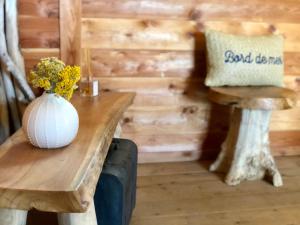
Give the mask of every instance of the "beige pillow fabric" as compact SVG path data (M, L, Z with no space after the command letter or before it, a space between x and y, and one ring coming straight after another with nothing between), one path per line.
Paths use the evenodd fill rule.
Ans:
M208 73L205 82L206 86L222 86L226 85L233 86L257 86L262 85L283 86L283 73L284 69L283 62L283 47L284 41L283 36L279 35L257 36L244 36L232 35L210 30L205 32L208 58Z

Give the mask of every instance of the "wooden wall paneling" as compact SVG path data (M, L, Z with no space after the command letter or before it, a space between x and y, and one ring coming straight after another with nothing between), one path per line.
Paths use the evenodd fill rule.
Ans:
M139 152L138 157L138 162L141 163L149 163L156 162L154 163L165 162L173 162L192 161L197 160L201 157L201 153L202 152L194 150L196 151L188 151L176 152L178 151L170 152L172 151L166 152L158 152L160 153L152 152Z
M18 16L20 39L20 44L22 49L22 53L25 61L26 74L28 74L35 64L43 57L48 57L52 56L59 57L60 38L59 29L59 20L58 16L59 0L19 0L18 3L19 16Z
M105 91L136 91L137 95L132 106L124 116L123 121L124 137L131 138L138 143L140 152L139 158L140 162L194 160L200 157L214 157L219 150L219 146L225 136L228 127L227 120L228 112L211 105L207 99L206 94L208 89L202 84L206 73L204 29L209 28L231 33L251 35L264 34L283 34L285 38L285 82L286 86L300 92L300 68L299 64L300 52L300 34L295 31L300 30L300 6L298 0L289 0L285 1L273 0L262 1L256 0L246 2L242 0L203 0L150 0L146 1L132 0L103 0L99 1L89 0L19 0L21 44L27 71L42 57L62 55L63 61L81 63L84 76L86 72L85 60L80 51L84 48L90 48L92 73L100 82L101 89ZM271 141L274 154L281 155L300 154L300 128L299 107L289 111L273 112L271 126Z
M96 77L100 81L101 89L104 91L136 91L137 95L134 101L134 106L163 106L186 105L202 103L206 104L207 100L207 92L208 88L204 87L202 79L194 78L196 79L187 79L179 77L107 77ZM298 76L285 76L285 83L287 87L295 90L296 91L300 90L300 84Z
M211 1L195 0L185 1L187 0L150 0L146 1L134 0L103 0L99 1L91 0L83 0L83 16L91 18L104 17L115 17L124 18L128 17L151 18L193 19L197 18L203 20L219 20L234 19L238 21L244 20L261 22L262 21L298 22L300 19L300 9L299 2L296 0L279 1L281 0L266 0L268 1L254 0L245 2L244 0L233 1L231 0L215 0Z
M51 17L58 18L59 14L59 0L19 0L18 10L20 15L32 16L41 17L45 17L49 18Z
M155 130L159 130L162 131L169 126L174 127L174 131L179 133L180 127L182 127L185 133L184 129L188 123L188 126L193 133L203 133L207 132L210 121L212 118L215 126L213 131L222 130L227 127L228 123L229 111L222 107L216 107L212 109L211 104L206 104L202 102L194 105L180 105L165 107L135 107L139 110L129 109L124 115L123 121L124 127L124 133L128 128L128 132L135 132L131 130L137 128L146 130L147 126L156 126L156 127L151 134L155 134ZM300 113L299 115L300 106L291 110L275 111L272 114L270 130L273 131L295 131L299 130L300 124ZM214 109L214 115L211 114ZM147 129L151 131L152 127ZM223 115L222 117L215 115ZM173 131L169 131L171 135ZM145 134L144 130L142 133ZM179 130L176 130L177 127Z
M59 48L50 48L46 49L38 48L24 48L23 50L22 48L22 53L25 60L25 68L26 74L29 74L29 72L38 62L41 58L48 57L58 57L58 59L60 55L59 50Z
M22 48L59 48L59 22L58 18L35 17L19 15L19 23L20 43Z
M80 65L81 59L81 4L81 0L60 0L59 3L60 32L60 50L61 58L66 64L75 65L73 64Z
M121 77L125 76L136 77L153 77L151 76L160 77L189 77L194 70L195 63L205 71L205 60L204 51L169 51L159 50L155 51L131 50L114 50L110 49L106 50L100 49L91 49L91 68L94 75L102 77L105 76ZM85 60L82 58L83 65L83 70L86 70Z
M103 90L110 91L122 91L127 92L134 91L141 94L155 94L163 96L172 96L178 94L182 94L193 93L198 92L203 85L203 81L199 79L190 79L192 80L182 78L172 77L146 77L148 78L141 77L137 77L133 79L130 77L97 77L97 78L105 89Z
M101 49L91 49L91 69L94 75L101 77L105 76L120 77L185 77L187 78L191 76L204 78L205 76L206 67L205 54L203 50L195 51L176 51L154 50L142 51L144 50L119 50L109 49L105 50ZM285 52L284 56L285 66L285 74L289 75L300 74L300 52ZM83 71L87 71L83 53L81 61Z
M270 137L271 149L274 154L278 156L295 155L300 155L300 147L299 149L300 143L300 131L298 130L290 131L274 131L270 132Z
M123 136L136 141L139 146L139 151L146 154L140 155L148 157L140 160L144 163L148 159L154 159L155 156L147 156L152 152L157 156L156 160L167 160L167 158L160 158L158 153L169 154L172 152L202 151L203 158L212 158L219 149L228 128L228 121L225 120L224 112L221 111L212 118L209 110L205 110L197 112L193 115L182 116L179 114L174 113L175 109L170 108L170 113L164 112L160 118L158 114L150 115L150 113L133 113L130 111L125 115L123 127ZM274 112L271 124L271 140L272 150L275 155L295 155L300 154L299 141L300 132L299 129L300 121L298 117L299 109L295 109L290 111ZM195 111L197 106L192 106L190 110ZM213 125L211 123L213 119Z
M150 106L135 107L133 106L129 108L127 112L124 113L124 122L132 122L140 124L175 124L184 123L190 120L196 120L205 117L211 109L211 104L203 102L197 102L192 105L184 105L158 106L154 107Z
M284 63L285 70L285 74L288 75L300 75L300 63L299 65L300 59L300 52L285 52L284 57L285 65Z
M92 18L83 18L82 29L82 47L95 48L110 49L114 48L119 49L150 49L179 50L193 50L195 47L194 33L196 24L195 21L175 20L162 20L122 19L100 18L96 19Z
M297 107L289 110L285 110L281 112L279 111L273 111L272 114L270 126L270 130L273 131L295 131L300 130L300 115L299 110L300 112L300 106Z
M270 23L245 22L235 21L208 21L197 23L191 20L166 20L134 19L83 18L82 23L82 45L84 48L121 49L131 49L156 50L160 49L169 50L201 50L205 49L205 45L203 33L204 29L212 29L237 34L253 35L270 34L283 34L285 37L285 51L292 52L300 52L300 34L294 31L300 29L300 23L296 24L278 23L274 24Z
M192 94L194 93L187 95L173 95L165 96L153 94L139 94L135 97L133 105L136 106L145 106L145 105L153 107L160 106L169 106L180 105L191 104L195 104L200 103L198 102L204 103L208 102L205 91L201 92L203 93Z

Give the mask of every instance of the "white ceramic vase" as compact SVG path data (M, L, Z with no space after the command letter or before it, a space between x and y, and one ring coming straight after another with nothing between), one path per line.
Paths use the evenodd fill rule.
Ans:
M78 131L79 121L78 114L76 110L71 103L62 97L54 94L44 93L43 95L35 99L26 109L23 116L22 123L22 127L31 144L37 147L50 149L51 148L57 148L65 146L71 143L76 136Z

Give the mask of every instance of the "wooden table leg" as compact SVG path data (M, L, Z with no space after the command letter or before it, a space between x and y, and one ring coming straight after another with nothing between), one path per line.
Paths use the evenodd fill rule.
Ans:
M222 145L222 149L217 159L210 167L210 171L223 171L221 172L229 171L226 177L225 182L230 185L236 185L245 180L252 180L264 178L266 171L273 179L273 186L282 186L282 179L270 151L269 142L269 126L271 114L271 111L267 110L260 110L242 109L234 108L231 118L231 122L228 134L225 141Z
M0 209L0 225L26 225L27 215L28 211L13 209Z
M83 213L59 213L58 216L58 221L59 225L97 225L97 220L95 210L94 201L92 201L92 203L89 208L87 212Z
M122 133L122 127L120 123L120 121L117 125L114 135L114 138L120 138Z

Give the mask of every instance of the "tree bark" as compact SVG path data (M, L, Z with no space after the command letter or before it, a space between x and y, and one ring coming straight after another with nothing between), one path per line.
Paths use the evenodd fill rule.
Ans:
M26 79L25 67L24 61L19 45L18 21L17 18L18 11L17 6L18 0L10 0L5 2L5 25L7 49L8 53L10 56L12 60L20 70L25 79ZM18 106L19 112L20 110L19 114L22 115L22 110L23 112L25 108L28 103L28 101L25 97L20 88L18 83L14 80L13 81L16 97L16 102Z
M236 185L245 180L254 180L263 178L267 172L273 179L273 185L277 187L282 185L282 179L270 151L269 142L269 126L271 114L271 111L267 110L260 110L242 109L234 108L232 115L230 127L226 140L222 145L221 151L217 159L210 167L210 171L217 171L224 172L229 171L226 177L225 182L230 185Z
M27 215L28 211L13 209L0 209L0 225L26 225Z
M19 69L13 61L8 54L7 50L5 34L4 24L5 20L4 13L4 0L0 0L0 58L2 62L5 66L7 71L11 73L18 83L19 83L20 87L29 100L33 100L35 97L33 92L32 91L25 78L25 74ZM16 14L16 10L14 13Z
M4 83L1 71L1 68L0 70L0 144L4 142L4 140L8 137L10 133L9 126L9 116L7 106L7 102L5 90Z
M97 220L95 210L94 201L92 201L92 203L89 208L87 212L83 213L59 213L58 216L58 221L59 225L97 225Z

